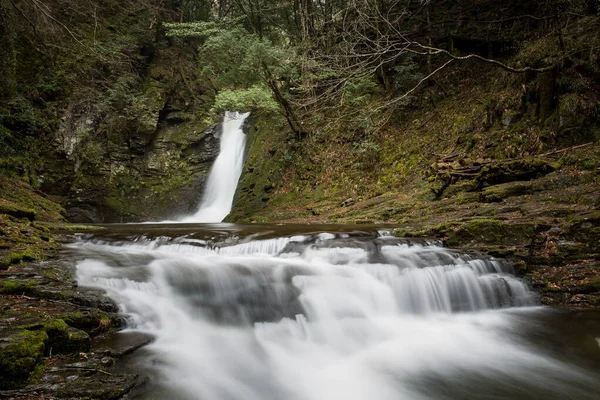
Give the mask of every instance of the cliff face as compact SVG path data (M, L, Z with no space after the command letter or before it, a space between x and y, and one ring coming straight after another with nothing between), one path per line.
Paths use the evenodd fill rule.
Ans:
M219 151L219 132L216 126L209 127L198 120L184 103L180 104L167 96L161 89L157 89L153 98L147 93L136 93L135 98L140 104L139 124L106 130L107 119L126 119L128 110L123 110L123 114L106 116L88 99L82 100L72 99L65 112L58 131L54 136L50 153L45 160L51 160L47 172L49 179L42 175L41 190L63 197L68 220L72 222L130 222L173 218L193 212L201 196L208 171Z
M173 46L162 33L161 22L173 18L178 6L157 4L140 0L119 3L94 1L83 4L60 0L44 2L44 7L28 2L1 3L0 7L1 31L7 51L0 55L3 91L0 95L0 166L5 174L18 177L53 197L65 207L67 219L74 222L117 222L165 219L187 214L195 209L209 168L218 152L218 132L214 127L217 121L208 113L213 101L205 86L196 79L198 68L193 45Z

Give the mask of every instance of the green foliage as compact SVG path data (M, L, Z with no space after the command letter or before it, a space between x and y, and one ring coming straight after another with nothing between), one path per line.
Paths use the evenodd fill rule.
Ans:
M365 75L367 76L362 76L351 79L345 82L343 89L342 99L343 103L352 106L366 106L369 102L373 93L377 90L377 85L372 75Z
M286 46L276 45L267 39L251 33L231 22L227 26L213 22L196 22L192 23L172 23L164 25L167 30L167 36L177 38L197 38L202 40L198 48L198 60L203 78L208 80L217 91L213 111L258 109L269 112L277 111L279 106L273 97L272 86L287 82L298 74L295 61L297 57L293 48Z
M402 57L392 69L393 77L393 87L396 92L401 93L405 93L414 87L424 76L420 70L419 65L412 57ZM408 105L415 101L416 97L412 95L410 95L403 98L399 103L401 105Z
M295 56L292 49L276 46L267 40L246 32L238 27L231 29L212 29L209 35L199 47L198 58L202 68L203 75L211 80L217 89L247 87L253 85L270 78L283 78L293 74Z
M269 89L261 85L255 85L246 89L233 89L235 90L226 89L218 93L215 98L214 107L214 111L220 112L228 110L249 111L253 109L258 109L270 112L276 112L280 107L273 98Z
M194 37L199 38L205 38L215 34L221 33L223 29L216 22L199 21L197 22L164 23L163 25L166 30L166 36L173 38L190 38Z

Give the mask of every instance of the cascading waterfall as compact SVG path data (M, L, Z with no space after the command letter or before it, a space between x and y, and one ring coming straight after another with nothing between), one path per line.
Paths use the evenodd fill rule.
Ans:
M240 113L227 111L223 119L219 154L212 167L207 182L202 201L198 210L193 216L185 218L182 222L221 222L231 211L233 200L238 182L243 168L246 137L242 129L244 122L250 113Z
M156 338L147 348L144 362L156 374L152 390L138 395L145 399L256 400L477 399L521 398L534 399L595 398L598 379L592 373L533 346L523 334L523 322L542 312L525 284L514 276L511 267L502 261L460 254L432 244L410 242L392 237L321 233L253 240L215 234L202 238L138 237L131 241L83 240L70 246L86 256L76 267L79 284L104 289L119 302L130 323L128 330L149 333Z

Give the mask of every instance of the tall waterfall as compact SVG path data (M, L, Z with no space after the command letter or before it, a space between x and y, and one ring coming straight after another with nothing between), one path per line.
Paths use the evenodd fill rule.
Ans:
M244 160L243 161L246 139L242 126L249 113L240 113L227 111L223 119L219 154L212 167L208 178L201 204L197 212L192 216L184 219L183 222L221 222L231 211L233 200L238 182L243 168Z
M229 224L201 234L198 227L177 230L178 238L169 238L168 231L116 241L112 237L87 239L73 245L86 258L77 266L78 283L104 289L119 302L129 321L129 330L153 335L155 339L136 360L150 370L152 385L137 397L146 400L164 399L209 400L287 400L510 399L597 399L598 375L569 356L574 355L561 336L547 330L549 317L570 332L576 329L537 305L534 296L503 261L457 253L429 243L414 243L384 235L345 233L275 233L285 227L270 226L263 240L256 240L261 233L255 228L244 236L238 231L226 235ZM594 341L590 338L589 348L584 352L593 351Z

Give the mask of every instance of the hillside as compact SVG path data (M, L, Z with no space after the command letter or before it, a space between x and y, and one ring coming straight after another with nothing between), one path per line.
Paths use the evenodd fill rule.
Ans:
M2 204L24 210L54 203L51 219L82 223L161 220L188 214L197 207L208 170L218 151L218 123L225 108L251 112L246 164L229 222L383 222L401 225L400 235L442 237L452 246L476 248L515 258L533 278L559 286L558 293L574 292L550 301L577 301L572 296L586 291L585 305L596 304L598 288L584 286L597 275L598 149L600 106L599 8L596 1L536 1L398 2L381 14L382 5L331 4L304 14L297 4L244 3L164 2L142 1L73 3L67 0L50 0L44 3L19 1L0 4L1 32L9 50L1 55L2 90L0 100L0 163L3 175ZM543 267L571 265L583 272L571 279L563 278L561 270ZM481 222L493 233L454 234ZM9 232L19 217L5 210L3 224ZM6 244L3 257L13 257L13 244Z

